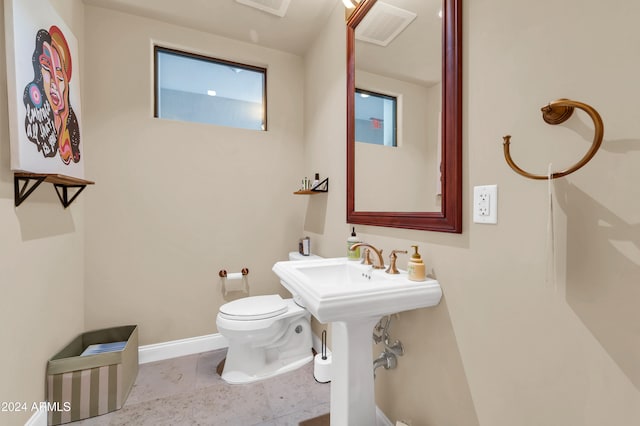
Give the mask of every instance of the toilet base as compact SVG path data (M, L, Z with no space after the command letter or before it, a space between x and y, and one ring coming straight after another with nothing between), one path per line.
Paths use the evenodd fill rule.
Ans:
M247 384L270 378L299 368L312 361L313 359L313 354L309 350L309 355L285 362L283 360L283 365L277 366L271 365L261 371L259 371L254 374L250 375L245 372L237 370L229 370L225 367L221 375L222 379L229 384Z
M310 315L307 311L293 306L292 317L284 318L278 322L286 327L277 332L273 342L264 346L257 337L263 336L262 331L253 336L242 333L242 337L228 333L229 346L225 363L221 376L224 381L231 384L245 384L262 380L297 369L313 360ZM287 325L283 321L291 321Z

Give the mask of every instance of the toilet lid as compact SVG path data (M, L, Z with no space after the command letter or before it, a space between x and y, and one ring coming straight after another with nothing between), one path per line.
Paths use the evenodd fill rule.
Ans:
M232 301L221 306L219 311L222 316L228 319L243 320L256 320L270 318L281 314L287 311L287 307L285 301L278 295L263 295L261 296L253 296Z

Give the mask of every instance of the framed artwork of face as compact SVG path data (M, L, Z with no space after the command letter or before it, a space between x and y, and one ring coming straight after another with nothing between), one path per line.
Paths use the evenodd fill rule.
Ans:
M84 179L81 137L81 118L78 45L74 35L47 0L5 0L5 26L6 32L11 156L11 168L16 171L60 174Z

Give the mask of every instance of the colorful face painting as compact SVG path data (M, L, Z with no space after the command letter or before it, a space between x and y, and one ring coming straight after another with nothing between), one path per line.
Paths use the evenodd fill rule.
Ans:
M33 80L25 87L23 98L26 110L25 121L25 127L27 138L35 144L44 157L54 157L59 154L61 160L68 165L72 160L75 164L80 161L80 134L78 121L69 100L69 86L72 76L72 59L67 41L62 32L57 26L52 26L48 31L43 29L38 31L35 41L35 49L32 56L32 60L34 75Z

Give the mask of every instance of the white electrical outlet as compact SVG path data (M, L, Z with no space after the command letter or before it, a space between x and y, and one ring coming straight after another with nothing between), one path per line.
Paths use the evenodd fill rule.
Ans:
M497 185L487 185L483 186L475 186L474 189L473 212L473 219L474 223L497 224Z

